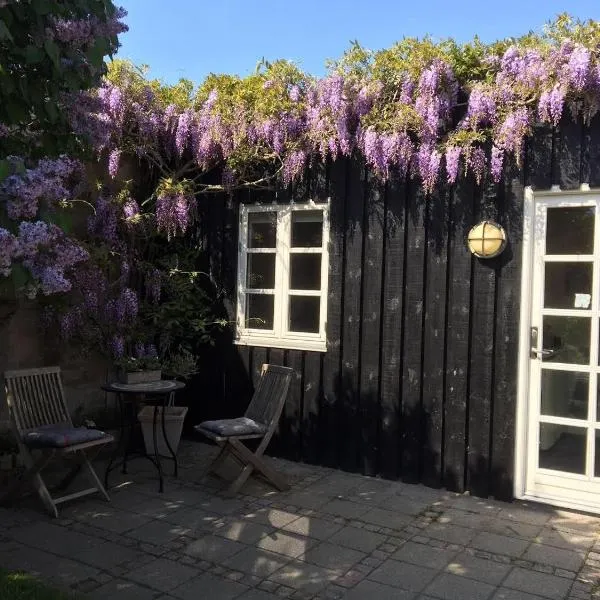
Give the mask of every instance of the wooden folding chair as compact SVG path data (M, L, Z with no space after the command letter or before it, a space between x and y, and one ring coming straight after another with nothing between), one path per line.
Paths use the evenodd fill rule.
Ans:
M220 445L221 449L218 455L208 468L205 474L215 471L230 454L243 465L243 469L229 487L228 492L232 495L238 492L253 472L257 471L279 490L283 491L288 490L289 486L285 478L266 463L263 456L277 426L288 392L293 372L291 368L265 364L262 367L262 374L252 399L243 418L212 421L206 421L195 427L196 430ZM261 441L254 454L241 440L261 438Z
M0 500L0 504L11 500L20 492L25 483L29 481L52 516L58 517L57 505L66 501L98 492L109 502L109 496L92 466L87 453L91 450L100 451L104 445L114 442L113 436L98 430L74 427L67 408L59 367L50 367L4 372L7 401L13 430L27 471ZM57 486L57 490L65 490L83 468L94 487L59 497L52 497L40 473L53 459L66 456L75 458L75 465ZM39 451L39 458L34 458L33 450Z

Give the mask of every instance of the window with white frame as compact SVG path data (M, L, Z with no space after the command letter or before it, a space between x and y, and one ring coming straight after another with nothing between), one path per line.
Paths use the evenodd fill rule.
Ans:
M242 205L240 209L240 226L238 268L237 342L241 344L304 350L326 351L327 284L328 270L329 204L310 203L304 204L274 205Z

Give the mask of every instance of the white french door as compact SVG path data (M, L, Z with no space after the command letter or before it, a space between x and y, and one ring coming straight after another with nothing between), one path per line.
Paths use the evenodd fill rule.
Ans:
M561 505L600 511L600 425L599 386L600 356L599 352L600 286L600 194L588 192L566 194L558 192L540 194L528 193L529 215L526 219L526 248L524 282L529 278L523 293L529 295L527 327L522 327L521 368L528 372L521 379L521 409L525 456L519 457L523 471L521 496Z

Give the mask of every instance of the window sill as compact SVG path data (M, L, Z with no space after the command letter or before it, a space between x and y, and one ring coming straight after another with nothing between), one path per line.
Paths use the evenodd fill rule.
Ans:
M234 340L234 344L242 346L251 346L282 349L287 350L293 350L317 352L326 352L327 348L326 342L321 340L284 339L277 339L259 336L244 336Z

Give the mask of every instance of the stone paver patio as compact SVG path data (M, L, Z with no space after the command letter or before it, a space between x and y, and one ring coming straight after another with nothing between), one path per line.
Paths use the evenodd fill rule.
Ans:
M165 494L159 494L156 475L149 463L139 459L132 462L129 475L113 474L112 505L93 498L64 506L59 520L52 520L36 507L0 511L0 566L11 569L24 569L91 599L224 600L275 600L279 598L374 600L395 599L491 600L600 599L600 518L548 507L487 501L418 486L370 478L274 459L277 468L285 472L293 484L291 492L277 494L259 481L251 480L236 498L227 498L218 491L223 483L214 477L200 483L200 473L216 449L203 443L184 442L180 451L180 479L167 478Z

